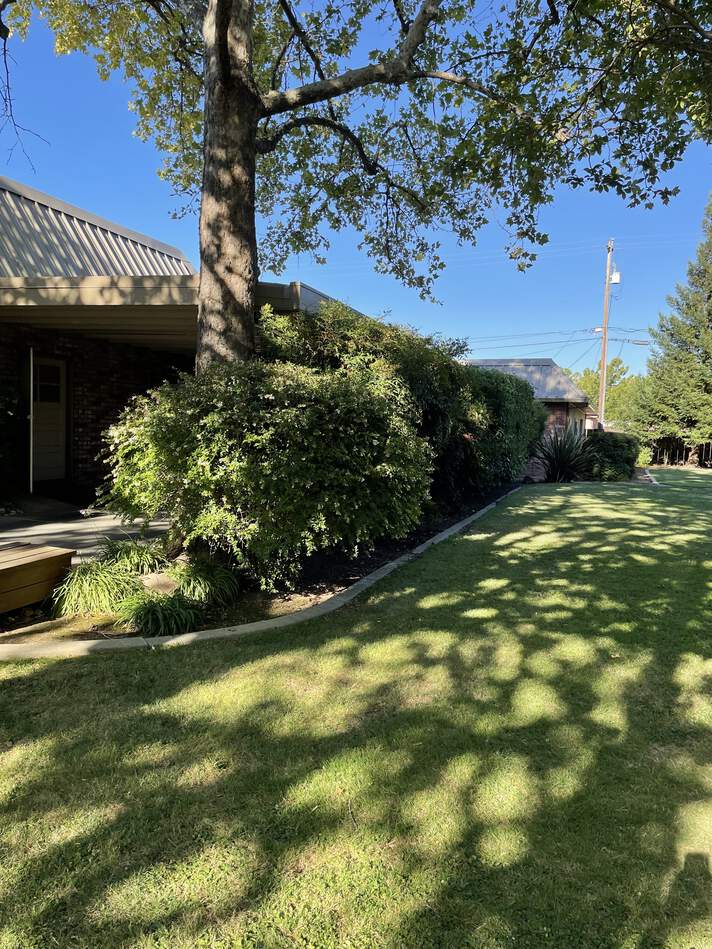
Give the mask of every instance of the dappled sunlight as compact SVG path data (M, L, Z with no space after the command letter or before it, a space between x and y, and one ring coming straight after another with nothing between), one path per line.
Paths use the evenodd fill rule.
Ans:
M0 894L0 946L41 949L48 945L212 947L305 945L338 947L473 946L483 949L595 946L605 949L712 946L712 600L712 478L698 497L678 473L658 489L640 485L532 486L507 500L467 534L432 549L348 608L288 632L160 652L108 655L67 662L0 667Z
M401 817L409 826L409 834L424 857L431 857L444 854L459 843L468 830L468 799L480 768L479 760L473 755L459 755L446 765L437 784L416 792L403 802Z
M490 770L479 780L473 803L473 813L477 820L484 824L493 824L511 822L528 818L536 811L539 801L538 781L531 772L527 759L520 755L499 755L494 758Z
M600 672L592 687L596 702L590 713L590 717L595 723L618 733L620 739L627 734L629 724L628 715L628 698L632 686L641 679L650 658L644 654L640 654L633 660L626 660L618 656ZM642 695L641 701L650 700Z
M675 671L674 680L679 689L678 702L684 719L690 723L712 730L712 659L704 659L698 655L688 654L682 656L679 665Z
M517 685L512 695L511 702L511 722L513 727L527 727L539 721L546 720L552 721L563 718L566 712L566 707L559 698L555 689L545 682L533 680L522 680Z
M484 866L507 868L523 859L529 848L529 844L525 830L520 826L505 823L488 828L482 833L478 845L479 856Z

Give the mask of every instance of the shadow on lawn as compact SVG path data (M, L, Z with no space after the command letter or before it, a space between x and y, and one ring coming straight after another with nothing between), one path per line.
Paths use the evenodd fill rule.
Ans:
M689 930L696 937L674 945L712 945L712 890L706 841L712 837L712 644L709 639L712 514L680 487L666 487L664 504L647 489L601 488L602 505L592 513L589 494L533 489L500 512L496 531L461 538L391 578L369 601L294 633L152 654L123 655L25 667L1 683L4 723L18 761L15 790L0 802L0 827L10 828L5 840L4 926L22 945L108 945L259 945L663 947ZM569 526L564 537L556 528L565 513Z

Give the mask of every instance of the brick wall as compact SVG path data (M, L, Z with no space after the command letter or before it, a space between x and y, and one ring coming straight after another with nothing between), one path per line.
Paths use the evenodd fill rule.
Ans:
M167 378L174 378L179 370L190 370L193 356L174 355L107 342L28 328L0 325L0 380L4 389L13 388L19 393L25 392L29 347L33 346L34 356L66 360L68 415L67 437L69 445L68 479L77 491L89 491L99 484L104 474L102 464L96 459L102 445L101 436L133 395L147 390ZM18 429L14 435L15 447L8 471L7 462L0 459L5 470L0 472L0 481L13 479L20 483L26 483L27 472L26 451L28 432L27 405L19 412Z

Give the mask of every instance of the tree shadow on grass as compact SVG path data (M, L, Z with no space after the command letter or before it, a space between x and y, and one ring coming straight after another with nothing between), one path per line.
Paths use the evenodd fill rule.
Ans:
M0 810L2 924L0 946L208 945L632 947L711 945L709 849L712 845L712 646L709 638L712 516L680 491L661 505L649 494L616 487L599 492L531 490L483 522L478 532L438 548L376 589L371 598L317 623L248 641L17 667L0 682L5 749Z

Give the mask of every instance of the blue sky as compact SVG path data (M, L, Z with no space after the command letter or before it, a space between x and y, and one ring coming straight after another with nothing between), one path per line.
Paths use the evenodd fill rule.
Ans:
M391 318L426 331L471 338L474 355L490 358L502 356L550 356L577 369L595 365L599 348L591 335L576 339L576 332L600 324L606 240L614 237L616 262L623 276L612 301L611 326L638 329L654 324L676 282L682 280L701 233L701 219L712 181L712 151L698 144L670 177L683 191L667 208L629 209L614 196L562 189L540 220L552 240L531 270L521 275L503 252L504 234L496 222L484 229L476 249L445 245L448 268L435 287L440 304L426 302L393 279L375 274L367 257L357 250L357 235L336 234L327 266L318 266L306 257L293 259L281 279L299 279L374 315L389 313ZM176 220L170 216L179 206L169 187L156 177L161 155L133 136L134 119L127 108L128 90L119 79L101 83L91 60L79 55L55 57L50 32L37 22L27 43L13 43L15 104L19 121L45 138L24 137L32 165L17 147L9 154L12 138L7 132L0 139L0 172L115 221L180 247L197 264L197 219L192 215ZM609 355L619 354L636 371L645 369L646 348L612 341ZM611 336L629 338L646 334L613 330ZM552 333L550 337L525 338L530 333ZM508 335L513 339L482 339Z

